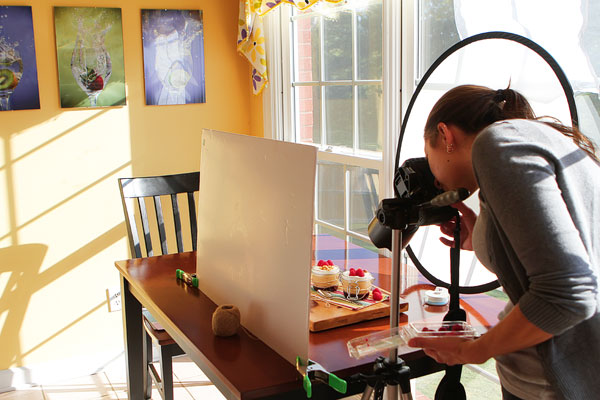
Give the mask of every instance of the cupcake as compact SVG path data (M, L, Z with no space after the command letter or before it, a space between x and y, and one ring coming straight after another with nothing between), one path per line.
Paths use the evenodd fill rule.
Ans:
M341 275L341 282L344 295L347 299L361 300L367 298L369 295L371 286L374 279L372 275L367 271L357 268L359 269L350 268L350 270L344 271Z
M311 272L311 282L314 289L316 290L337 291L339 284L339 279L338 279L340 271L339 267L335 265L329 260L327 261L319 260L318 265L312 267Z

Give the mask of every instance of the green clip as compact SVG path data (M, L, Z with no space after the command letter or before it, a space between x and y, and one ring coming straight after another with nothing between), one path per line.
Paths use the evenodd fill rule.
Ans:
M345 394L347 390L347 382L344 380L339 378L335 375L330 373L329 376L329 383L328 381L329 386L340 393Z
M303 364L302 360L298 355L296 358L296 367L299 373L302 375L303 379L303 387L307 395L307 398L311 398L312 394L312 384L310 380L309 374L307 372L307 366Z
M303 379L303 387L307 395L307 398L311 398L312 396L312 385L310 379L308 375L305 375Z
M183 280L187 284L192 286L198 288L199 284L199 280L196 275L197 274L189 274L184 271L180 269L176 269L176 278Z
M316 379L328 384L333 389L343 394L347 392L347 382L328 372L319 364L309 359L306 366L303 364L301 358L297 356L296 361L296 367L297 369L303 377L303 386L308 398L312 398L312 385L311 378Z

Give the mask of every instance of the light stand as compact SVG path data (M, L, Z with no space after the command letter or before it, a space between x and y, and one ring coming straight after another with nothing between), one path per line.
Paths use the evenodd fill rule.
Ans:
M374 392L374 400L379 400L383 399L384 388L388 387L387 396L388 400L412 400L412 395L410 389L410 369L398 355L398 349L395 347L390 350L388 358L378 357L375 362L372 375L360 374L354 375L351 379L356 380L365 381L367 384L362 395L361 400L368 400ZM390 286L390 329L397 328L399 321L400 277L400 273L402 245L402 230L398 229L392 229L392 273Z
M401 267L402 239L403 233L408 227L409 216L414 207L408 200L399 198L383 200L376 219L384 225L392 229L392 271L390 287L390 329L397 327L399 322L400 276ZM374 400L381 400L386 385L388 389L387 396L388 400L412 400L412 395L410 391L410 369L398 355L397 346L390 350L388 358L378 357L375 363L372 375L358 374L351 378L366 381L367 385L360 399L367 400L374 392Z
M392 270L390 286L390 331L399 326L399 315L401 256L403 248L407 243L403 243L403 232L408 232L411 237L415 230L415 216L421 214L424 204L416 205L407 199L399 198L383 199L377 214L377 220L384 226L391 229ZM398 347L393 347L390 351L388 358L380 357L376 359L372 375L358 374L351 377L357 380L366 381L367 385L361 399L366 400L374 393L374 400L381 400L386 386L389 400L412 400L412 395L410 391L410 369L398 355ZM460 216L457 210L453 211L456 223L454 231L454 246L450 250L451 272L450 299L449 311L443 321L466 321L466 312L460 308L459 289L460 245ZM462 365L446 367L446 374L440 383L436 392L435 400L451 399L456 400L466 398L465 392L460 380ZM438 206L445 206L464 199L469 193L460 192L457 198L441 195L445 202L441 202ZM431 201L425 206L438 205L436 201ZM417 220L422 221L422 217Z
M450 296L449 311L444 317L444 321L466 321L466 311L460 308L459 287L460 251L460 215L456 211L456 223L454 233L454 247L450 248L451 270L451 275L449 291ZM462 365L446 366L446 372L439 384L435 394L434 400L466 400L466 393L464 388L460 381L462 370Z

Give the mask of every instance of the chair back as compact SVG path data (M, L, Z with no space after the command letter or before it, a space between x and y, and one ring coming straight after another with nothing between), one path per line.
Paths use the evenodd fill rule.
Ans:
M125 217L131 257L138 258L155 255L150 231L156 226L162 254L169 254L167 239L167 227L173 227L178 252L184 252L182 228L182 221L180 208L188 211L191 234L192 249L197 250L197 231L196 208L194 193L199 191L199 172L147 177L122 178L118 179ZM170 206L172 213L172 224L165 224L165 215L162 209ZM154 205L155 224L150 222L151 216L146 203L146 199ZM183 194L188 207L180 207L179 201L182 197L177 194ZM139 238L141 233L144 239L144 253ZM141 230L136 221L136 209L141 223Z

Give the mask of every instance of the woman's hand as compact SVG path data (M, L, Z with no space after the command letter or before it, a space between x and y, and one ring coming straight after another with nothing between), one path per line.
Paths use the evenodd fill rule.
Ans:
M477 216L472 209L467 206L462 202L458 202L451 206L455 208L461 213L461 229L460 234L461 248L465 250L473 250L472 243L472 232ZM456 220L454 218L444 223L440 224L440 229L443 234L451 237L452 239L449 239L445 237L440 237L441 242L450 247L454 247L455 243L453 239L454 236L454 230L456 226Z
M526 319L517 304L500 322L486 333L475 340L457 337L438 337L428 338L418 337L409 339L408 346L423 348L424 352L438 362L450 365L471 363L480 364L492 357L531 347L550 339L553 335L544 331Z
M486 356L484 352L479 350L477 340L454 337L437 337L435 338L412 338L408 343L409 346L422 348L425 353L439 363L448 365L467 364L481 364L488 360L491 356Z

